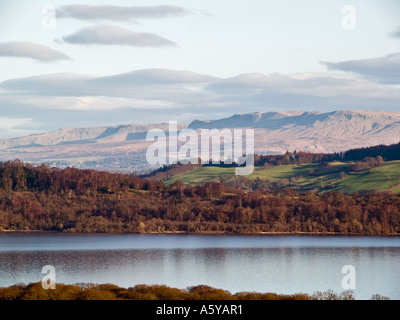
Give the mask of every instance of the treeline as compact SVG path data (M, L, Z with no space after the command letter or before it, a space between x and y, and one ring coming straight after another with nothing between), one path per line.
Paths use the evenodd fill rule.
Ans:
M291 233L305 232L311 233L370 234L400 234L400 196L392 193L358 194L347 195L337 192L327 192L321 195L311 192L302 194L289 189L279 190L271 193L261 190L246 192L218 183L207 183L203 186L185 186L179 181L168 187L159 182L124 175L74 169L57 170L42 166L36 167L16 162L8 162L0 165L0 230L32 230L76 232L129 233L207 233L253 233L268 232Z
M230 300L234 301L257 300L356 300L352 291L345 291L341 293L336 293L331 290L324 292L317 292L311 295L307 294L288 294L288 295L272 293L242 292L233 294L228 291L211 287L210 286L202 285L181 289L174 288L163 285L136 285L135 287L123 288L110 284L97 284L85 283L73 285L61 284L56 284L56 289L50 290L43 289L41 283L32 283L28 285L20 284L4 288L0 288L0 300L107 300L151 300L178 301L189 300L193 301L200 300ZM376 294L371 297L371 300L389 300L389 298Z
M359 161L364 159L368 157L374 157L381 156L385 161L400 160L400 143L397 144L393 144L388 146L384 145L375 146L373 147L354 149L345 152L343 159L346 161Z
M383 158L380 156L376 156L378 157L367 157L365 158L361 161L356 161L353 166L352 165L349 171L351 172L352 171L356 172L373 168L381 166L384 162Z
M381 158L386 161L400 160L400 143L387 146L383 145L356 149L352 149L344 152L336 153L330 153L326 154L322 153L296 152L298 151L291 152L287 151L284 155L255 155L255 166L262 166L266 164L272 165L293 164L299 164L320 163L336 161L363 161L369 158Z
M63 170L56 168L51 168L45 165L36 166L23 163L18 160L13 161L0 162L0 189L7 192L14 191L42 191L51 194L57 194L62 195L68 193L72 193L76 195L88 195L109 193L125 191L129 189L150 190L159 190L163 188L163 183L156 181L151 181L134 176L91 170L82 170L74 168L68 168Z
M322 153L296 152L298 151L291 152L287 151L284 155L255 155L255 166L272 165L295 164L323 163L327 163L335 161L365 161L365 159L376 158L380 158L385 161L400 160L400 143L387 146L383 145L356 149L352 149L345 152L324 154Z
M200 164L192 164L190 163L186 164L176 163L178 164L165 165L147 174L141 175L139 176L142 178L148 178L158 180L165 180L170 179L174 177L191 171L201 167L203 165L199 163Z
M315 153L301 152L296 151L292 152L287 151L284 155L255 155L254 160L254 166L271 166L282 165L295 164L300 165L305 164L316 163L329 162L341 160L342 155L338 153L330 154Z

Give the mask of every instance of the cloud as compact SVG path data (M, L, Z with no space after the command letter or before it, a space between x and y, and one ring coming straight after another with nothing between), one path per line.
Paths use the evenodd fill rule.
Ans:
M307 110L328 111L346 109L359 109L399 111L400 90L395 87L379 83L350 74L336 73L306 73L289 75L279 74L245 74L230 78L220 78L187 71L159 69L146 69L106 76L91 76L67 73L53 74L8 80L0 83L0 114L6 118L30 118L32 122L41 124L40 130L46 131L68 126L79 126L89 122L92 126L133 122L160 122L172 120L211 119L222 118L237 113L244 113L260 111Z
M382 84L375 83L369 80L346 74L306 73L287 75L276 73L267 75L255 73L244 74L218 82L212 83L208 88L208 90L224 96L229 97L233 100L238 99L259 100L259 97L274 96L281 96L282 101L288 101L290 96L303 96L303 101L306 96L312 97L335 98L342 96L364 98L368 97L372 98L380 96L387 97L400 94L400 92Z
M148 19L181 16L188 14L186 10L180 7L168 5L154 6L131 6L127 7L104 5L100 6L82 5L73 5L61 6L57 8L57 18L73 18L83 20L100 20L123 21L130 21L140 19Z
M52 74L37 76L8 80L0 84L1 87L9 91L21 92L28 95L33 94L51 96L79 96L79 92L85 92L86 81L91 78L88 76L70 73L60 73L58 74ZM2 95L6 95L4 91Z
M30 42L0 42L0 56L11 57L19 57L30 58L38 61L45 62L49 62L61 60L72 60L67 55L59 51L50 48L46 46Z
M36 133L35 126L32 122L32 119L26 118L16 118L0 117L0 138L10 138L17 137L33 133Z
M385 84L400 84L400 52L398 53L391 54L384 57L360 60L345 61L336 63L332 62L320 62L332 70L338 70L348 72L352 72L358 74Z
M158 47L177 46L177 44L169 40L152 33L139 33L127 29L109 25L97 25L95 26L83 28L68 36L63 37L63 41L73 44L89 44L112 45L123 45L139 47Z
M132 99L170 101L171 102L212 104L224 101L228 105L237 101L252 101L268 95L281 95L284 102L284 95L300 95L314 97L329 98L343 96L358 98L392 98L400 96L400 90L365 79L343 74L317 74L313 73L289 75L277 74L245 74L230 78L224 79L187 71L160 69L145 69L119 74L98 77L67 73L53 74L8 80L0 83L0 87L3 91L3 96L11 92L27 95L59 97L116 97Z
M146 69L142 70L138 70L126 73L109 76L93 79L93 82L100 83L107 85L125 85L129 86L136 85L146 85L163 84L168 85L177 84L194 84L205 83L218 82L218 78L193 72L176 70L160 69Z
M203 93L194 91L187 88L192 86L196 88L214 83L218 83L221 79L188 71L184 71L161 69L147 69L108 76L97 77L68 73L51 74L10 80L0 83L0 88L10 92L18 92L22 94L32 95L55 96L74 96L78 97L89 96L102 96L157 100L174 99L182 99L183 96L192 96Z
M400 28L398 29L397 30L390 33L389 35L392 37L396 38L400 38Z

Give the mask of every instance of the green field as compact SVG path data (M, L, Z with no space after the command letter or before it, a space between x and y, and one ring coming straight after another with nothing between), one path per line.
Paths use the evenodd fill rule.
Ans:
M165 185L170 185L178 180L189 185L199 185L209 182L223 182L232 185L239 179L247 179L251 181L267 181L277 186L287 186L301 191L314 190L320 191L335 190L350 193L369 190L400 192L400 161L391 161L386 163L379 167L361 171L354 173L346 173L353 163L336 162L330 163L329 167L322 167L317 164L297 165L287 165L275 166L268 168L260 167L256 167L254 172L250 175L244 178L235 176L235 168L203 167L165 181Z
M179 180L185 184L192 185L201 185L207 182L220 182L219 176L225 176L229 179L232 179L235 173L235 168L229 168L207 167L202 167L197 169L165 181L165 185L172 185L175 181Z
M352 192L364 190L391 191L396 192L400 192L400 161L394 161L390 162L386 162L382 167L374 168L369 170L365 170L353 175L351 175L342 180L338 181L336 190L346 192Z

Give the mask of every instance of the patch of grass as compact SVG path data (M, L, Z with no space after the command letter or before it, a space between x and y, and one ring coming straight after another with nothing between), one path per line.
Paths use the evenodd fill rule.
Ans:
M172 178L166 181L165 184L168 186L172 184L178 180L185 184L190 185L201 185L207 182L219 182L219 177L224 176L233 177L235 173L235 168L206 167L202 167L186 173Z
M399 186L400 180L400 161L390 161L379 167L371 169L358 172L352 175L349 175L337 183L337 187L335 190L349 193L361 191L366 190L389 191L391 189L392 192L399 192L400 190Z
M314 164L309 165L286 165L276 166L269 168L256 168L254 172L248 177L250 180L254 180L258 178L265 179L275 182L282 179L289 179L293 177L297 177L309 174L310 172L318 166Z

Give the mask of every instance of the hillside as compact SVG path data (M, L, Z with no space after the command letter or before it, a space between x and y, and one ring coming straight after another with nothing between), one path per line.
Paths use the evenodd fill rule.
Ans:
M37 231L120 233L295 233L354 234L400 234L400 197L392 192L347 195L340 192L327 192L319 194L313 192L299 193L291 189L282 189L275 192L259 189L253 192L244 191L239 188L232 188L220 183L211 183L196 187L186 186L178 182L166 188L161 181L152 181L127 175L70 168L62 170L45 166L34 166L16 161L0 164L0 231Z
M168 131L168 124L163 123L161 124L134 124L86 128L64 128L56 131L30 135L23 137L4 140L0 140L0 159L5 161L10 160L19 159L23 161L35 163L43 163L62 168L70 166L86 169L87 168L114 171L131 171L134 169L141 170L145 170L150 168L145 159L145 151L149 144L145 139L148 131L155 128ZM180 130L186 127L183 123L177 126Z
M266 154L283 153L287 150L291 151L298 150L309 152L322 152L327 153L344 151L349 149L365 147L381 144L390 144L399 142L400 132L400 113L394 112L344 110L326 113L316 112L281 112L253 113L233 116L229 118L212 121L193 121L188 128L197 129L202 128L213 129L247 127L256 129L255 142L257 154Z
M244 177L239 177L235 176L235 168L207 167L203 167L174 177L165 181L165 185L171 185L177 181L193 186L202 185L208 182L223 182L230 186L248 190L267 189L274 190L289 187L297 191L304 192L314 190L319 192L324 191L339 191L350 194L354 192L377 191L390 191L396 193L400 193L400 161L385 162L382 166L376 168L361 170L357 172L349 172L354 165L354 162L338 162L332 163L328 168L321 168L319 164L289 165L274 166L270 168L257 167L251 176Z
M289 187L301 192L313 190L319 192L333 190L347 193L373 191L400 193L400 143L387 146L382 145L359 149L352 149L339 154L288 153L271 156L255 156L255 170L251 175L244 177L235 176L235 168L222 165L205 165L201 167L178 165L163 168L161 172L153 172L152 178L164 181L167 186L179 181L190 186L200 185L210 182L222 182L234 187L249 190L263 189L274 190Z
M248 113L211 121L193 121L188 127L192 129L255 128L255 153L260 154L281 154L287 151L302 151L318 153L330 153L382 144L390 144L399 142L400 132L400 112L361 111L350 110L324 113L296 111L286 112ZM145 152L151 143L146 141L146 134L151 129L158 128L167 132L169 124L131 124L105 127L85 128L66 128L55 131L6 140L0 140L0 160L7 160L18 159L29 162L38 163L44 163L63 168L70 166L81 168L89 168L113 171L121 170L130 171L134 170L143 171L151 169L145 158ZM179 130L186 128L187 124L179 124Z
M168 124L162 123L158 124L132 124L112 126L81 128L64 128L56 131L38 134L35 134L23 137L4 140L0 140L0 149L8 149L12 148L17 149L33 147L39 147L76 144L101 143L116 142L129 141L145 139L146 133L150 130L155 128L167 131L168 129ZM186 127L186 125L180 125L180 129Z

